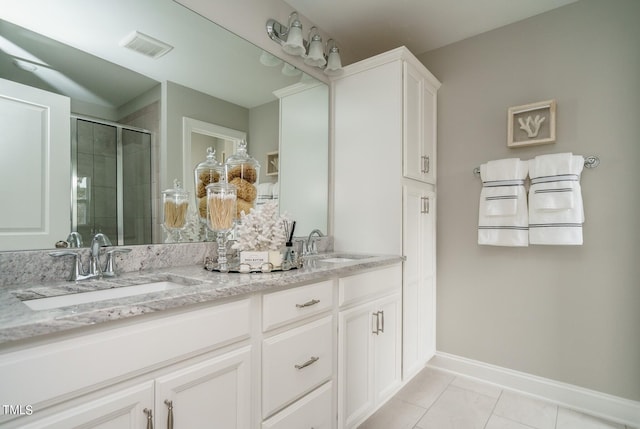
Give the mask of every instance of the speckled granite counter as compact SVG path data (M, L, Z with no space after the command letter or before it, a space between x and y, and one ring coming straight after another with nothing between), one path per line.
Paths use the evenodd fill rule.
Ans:
M19 340L25 340L43 335L51 334L111 321L129 318L145 314L186 307L197 304L209 303L282 288L354 274L362 270L373 269L402 262L402 257L385 255L339 255L354 258L343 262L327 262L322 260L336 254L323 254L306 262L304 268L282 272L242 274L210 272L199 265L157 269L124 274L115 278L74 283L64 282L11 286L0 288L0 346ZM171 281L183 285L183 287L165 291L38 311L30 309L22 300L126 286L157 281Z

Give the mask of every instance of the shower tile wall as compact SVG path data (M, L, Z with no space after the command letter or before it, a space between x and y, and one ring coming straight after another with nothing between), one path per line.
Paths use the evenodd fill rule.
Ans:
M115 127L79 120L78 125L78 157L77 176L88 178L86 198L79 199L78 214L79 212L78 229L86 242L95 232L102 232L111 238L117 239L117 140L117 131Z

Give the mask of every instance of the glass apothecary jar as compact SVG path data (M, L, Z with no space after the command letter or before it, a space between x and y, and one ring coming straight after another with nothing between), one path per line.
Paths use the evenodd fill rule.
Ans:
M162 192L163 206L163 225L169 232L182 230L186 225L189 200L189 193L183 189L180 182L176 179L174 181L174 187L166 190Z
M206 160L198 164L194 170L195 180L195 190L196 206L198 210L200 220L205 225L207 221L207 186L214 183L218 183L225 173L224 170L224 166L215 159L215 150L210 146L207 150Z
M244 140L239 143L237 151L234 155L228 157L225 163L225 172L228 183L235 186L237 190L237 210L236 217L240 218L241 211L248 215L254 206L257 196L257 187L259 180L260 166L258 162L247 153L247 144Z
M211 184L206 187L207 194L206 201L207 199L208 222L207 224L210 230L218 233L230 231L234 226L234 222L236 218L236 207L237 195L235 186L222 182Z

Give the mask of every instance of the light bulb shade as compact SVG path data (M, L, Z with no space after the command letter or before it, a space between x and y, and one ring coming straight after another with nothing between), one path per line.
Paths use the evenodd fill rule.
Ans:
M343 72L342 66L338 48L334 47L330 49L327 62L327 65L324 71L325 74L330 75L337 75Z
M267 52L263 50L260 57L260 63L266 66L270 67L274 67L279 65L283 62L282 60Z
M309 52L307 56L304 61L306 64L317 67L322 67L326 64L326 60L324 56L324 51L323 47L322 40L319 35L314 35L310 43Z
M301 74L302 72L298 69L292 65L288 63L284 63L284 65L281 71L282 74L286 76L296 76Z
M288 32L287 40L283 43L282 48L285 52L292 55L302 56L307 52L303 44L302 26L298 20L295 20L291 25Z

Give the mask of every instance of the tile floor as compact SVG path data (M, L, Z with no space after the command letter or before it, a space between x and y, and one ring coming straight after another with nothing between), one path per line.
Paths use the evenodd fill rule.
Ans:
M492 385L483 383L430 368L426 368L412 380L386 404L359 427L359 429L611 429L635 429L627 426L606 421L580 413L552 404L511 392Z

